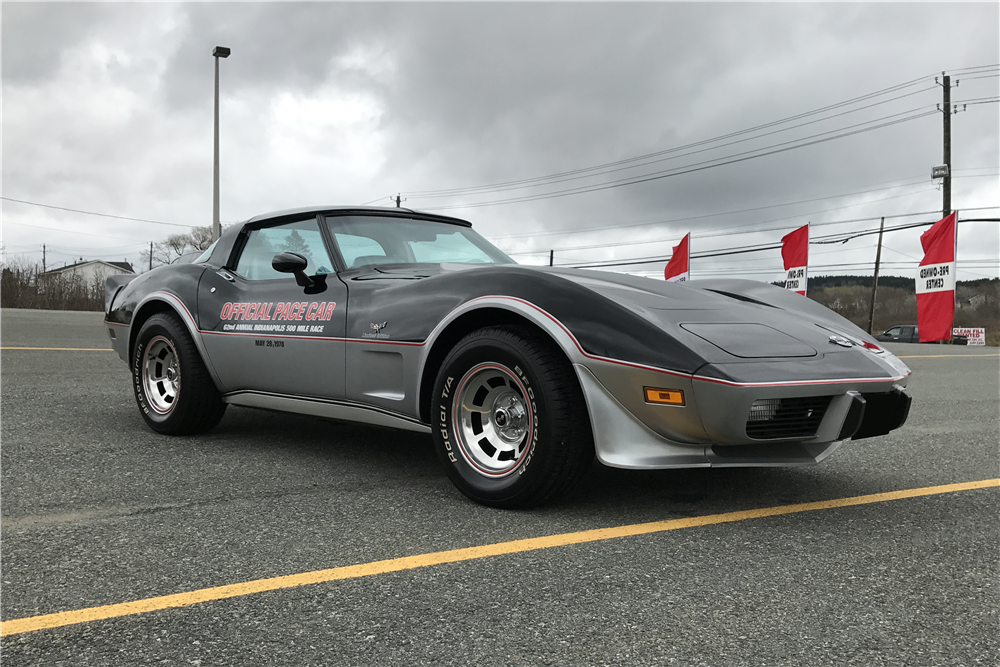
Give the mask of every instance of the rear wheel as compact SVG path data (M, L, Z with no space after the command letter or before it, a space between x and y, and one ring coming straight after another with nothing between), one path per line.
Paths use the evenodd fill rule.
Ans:
M583 396L570 363L554 345L525 327L501 327L483 328L464 337L446 357L435 383L432 420L437 451L451 480L468 497L483 504L505 508L524 508L550 501L570 490L586 471L593 457L592 435Z
M192 434L209 430L217 424L224 414L226 406L208 373L191 337L179 317L172 313L163 312L153 315L143 324L137 336L132 356L133 389L137 404L146 423L155 431L169 435Z

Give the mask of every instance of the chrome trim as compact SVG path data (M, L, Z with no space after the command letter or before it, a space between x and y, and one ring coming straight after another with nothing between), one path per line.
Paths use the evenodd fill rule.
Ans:
M454 394L452 413L460 452L473 469L487 477L498 478L512 474L523 461L533 429L533 417L530 404L524 399L525 389L515 374L503 364L487 362L470 369L461 379Z
M151 408L161 415L169 414L175 406L181 387L181 379L177 356L173 343L164 336L156 336L147 344L143 357L141 375L143 392Z
M222 400L232 405L306 415L324 418L363 423L430 434L431 427L409 417L373 407L355 403L325 399L308 398L254 391L241 391L224 395Z

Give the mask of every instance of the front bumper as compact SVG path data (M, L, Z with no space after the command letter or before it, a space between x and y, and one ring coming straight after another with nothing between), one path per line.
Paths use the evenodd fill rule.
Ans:
M574 365L588 406L598 460L609 466L625 468L670 468L724 466L792 466L819 463L847 439L883 435L905 423L911 401L904 388L908 373L879 378L833 379L813 381L758 382L745 384L713 378L669 373L628 365L602 361ZM822 416L813 416L806 432L792 430L790 437L782 437L782 430L749 428L751 408L763 401L822 406ZM644 386L684 391L684 406L650 404L645 401Z

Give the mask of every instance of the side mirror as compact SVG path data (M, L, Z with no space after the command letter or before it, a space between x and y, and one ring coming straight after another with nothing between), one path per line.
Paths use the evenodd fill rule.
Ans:
M304 271L307 266L308 262L303 256L295 253L286 252L275 255L272 260L272 268L276 271L283 273L294 273L298 279L300 273L304 277Z
M272 268L276 271L283 273L292 273L295 277L297 284L305 289L305 294L315 294L326 290L326 274L319 274L311 278L304 273L308 263L307 259L296 253L285 252L275 255L272 260Z

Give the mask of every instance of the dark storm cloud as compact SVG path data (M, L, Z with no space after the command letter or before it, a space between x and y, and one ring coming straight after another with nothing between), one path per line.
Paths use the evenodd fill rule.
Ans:
M447 3L202 3L196 4L4 4L4 192L109 212L201 221L209 203L213 45L230 46L234 54L222 64L223 217L230 219L299 203L357 203L393 193L488 184L578 169L672 148L784 118L947 69L996 63L1000 15L997 4ZM862 190L884 182L923 177L923 194L864 209L866 215L930 209L940 203L927 174L941 159L940 116L932 117L733 165L588 194L517 204L451 211L469 217L487 234L531 233L686 217ZM474 196L407 200L415 209L487 200L590 184L765 146L940 101L940 90L927 80L921 95L794 131L650 166L539 189ZM954 166L995 168L1000 160L995 105L974 107L954 118ZM587 242L647 237L676 242L680 234L837 207L839 201L585 237ZM99 50L93 91L78 83L82 111L54 98L78 76L66 67L86 55L86 47ZM997 95L997 78L964 82L954 97ZM976 188L956 180L956 206ZM117 91L106 114L94 99ZM551 246L580 242L556 237L543 241ZM835 215L861 215L855 208ZM149 45L134 35L149 33Z
M3 78L5 82L38 82L52 76L59 67L60 60L65 50L89 38L94 25L112 20L115 10L107 4L61 3L5 3L3 7L3 38L2 42Z
M377 85L375 81L358 79L350 69L337 67L335 59L362 45L385 42L385 29L381 24L386 6L375 4L264 3L238 4L207 4L187 5L186 23L176 47L169 60L163 83L163 93L166 103L175 109L205 104L204 86L211 86L212 70L205 66L214 46L223 45L233 49L233 57L224 64L227 89L250 93L264 91L293 90L307 92L332 78L345 85L359 88Z
M793 6L644 4L610 8L602 5L463 5L455 8L418 6L408 9L425 29L412 32L398 47L406 66L392 92L390 128L398 134L398 162L437 161L434 178L458 185L492 182L565 170L651 152L804 111L933 72L930 54L890 68L872 68L881 53L926 52L925 39L932 26L948 25L948 10L942 7ZM767 188L780 194L849 174L882 180L913 175L916 166L898 174L898 164L919 164L924 172L938 150L936 135L921 145L897 140L898 133L889 130L879 139L864 137L746 165L606 193L606 197L629 208L699 207L709 198L720 203L759 197Z

